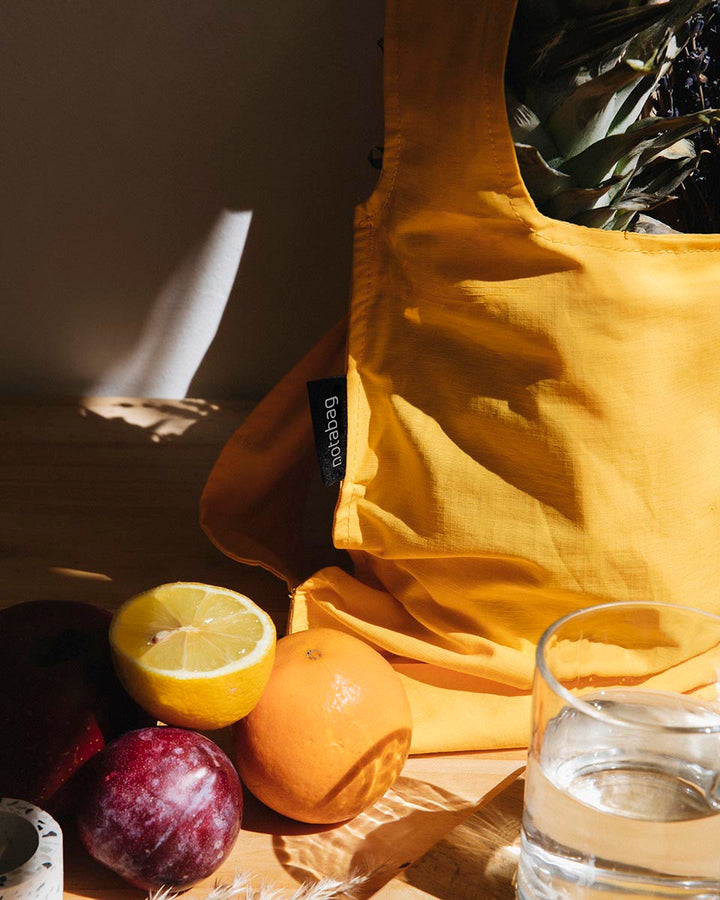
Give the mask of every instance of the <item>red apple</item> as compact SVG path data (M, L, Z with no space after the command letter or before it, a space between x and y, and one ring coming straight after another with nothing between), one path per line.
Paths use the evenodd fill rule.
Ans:
M124 691L113 670L108 639L110 613L88 604L68 601L33 601L0 609L0 686L0 719L3 729L0 745L0 794L30 801L61 817L69 811L71 796L70 781L78 770L113 737L151 722L149 718Z
M137 887L150 891L163 886L183 889L212 874L230 853L240 828L242 812L242 791L239 777L229 758L216 744L196 732L172 727L150 727L126 734L110 744L89 763L82 776L82 796L77 815L78 832L90 855Z

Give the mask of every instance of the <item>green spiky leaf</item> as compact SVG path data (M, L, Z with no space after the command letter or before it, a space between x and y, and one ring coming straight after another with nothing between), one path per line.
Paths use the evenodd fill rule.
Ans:
M549 217L568 221L572 221L583 212L594 208L602 204L603 199L607 197L609 192L615 185L617 181L610 181L597 188L573 188L559 193L551 198L542 206L541 211Z
M603 229L655 228L650 217L640 218L643 212L664 204L696 167L697 153L691 136L720 121L720 112L712 109L689 115L665 118L649 117L654 91L691 35L690 18L711 4L709 0L520 0L507 68L508 118L522 175L535 204L547 215Z
M517 49L524 59L529 77L534 80L541 80L547 75L554 77L567 71L583 67L593 72L603 60L606 69L626 51L626 45L644 34L649 42L658 41L667 29L674 30L684 25L692 15L708 5L709 0L669 0L665 3L653 3L640 6L630 5L597 13L569 15L565 10L556 20L538 16L538 12L521 1L518 7L519 36ZM643 58L634 49L630 58Z
M667 234L676 234L678 232L663 222L646 215L640 214L634 218L634 231L639 233L660 235Z
M626 65L620 65L605 73L582 84L571 93L551 112L547 121L547 128L553 141L566 156L576 155L618 128L616 123L627 98L632 95L635 88L646 80L633 69ZM642 93L650 93L652 85Z
M562 192L575 187L575 180L569 175L559 171L546 162L536 147L523 144L516 144L515 149L525 185L536 203L541 207L544 202Z
M623 174L636 165L642 156L641 164L645 165L682 138L686 138L713 122L720 121L720 110L707 110L700 113L667 119L659 118L642 119L622 133L609 136L597 142L579 154L564 161L559 170L572 176L579 185L591 188L617 174Z

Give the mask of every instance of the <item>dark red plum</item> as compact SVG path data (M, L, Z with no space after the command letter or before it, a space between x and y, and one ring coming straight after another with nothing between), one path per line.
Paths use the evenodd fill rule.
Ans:
M242 789L236 770L227 755L212 741L191 730L158 726L130 732L109 744L85 768L82 780L82 793L77 816L79 834L90 855L137 887L150 891L163 886L183 889L212 874L230 853L240 828L242 813Z
M0 745L0 796L14 797L35 803L61 819L70 813L73 797L72 779L87 760L122 733L155 723L125 692L114 672L108 636L111 613L92 605L73 601L48 600L24 602L0 610L0 635L4 641L0 657L0 722L2 726Z

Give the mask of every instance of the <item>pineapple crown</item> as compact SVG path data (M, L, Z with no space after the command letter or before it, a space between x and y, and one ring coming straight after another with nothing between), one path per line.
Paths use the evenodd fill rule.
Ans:
M539 210L550 217L598 228L664 233L674 229L646 213L668 202L698 166L699 153L691 137L720 121L720 110L711 108L680 115L657 115L657 88L695 32L698 15L715 5L709 0L519 0L506 67L506 99L510 126L523 179Z

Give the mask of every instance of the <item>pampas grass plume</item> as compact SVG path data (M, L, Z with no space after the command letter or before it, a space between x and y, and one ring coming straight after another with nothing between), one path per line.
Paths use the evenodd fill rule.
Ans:
M256 888L251 884L252 875L248 873L238 873L230 884L217 883L206 896L205 900L231 900L231 898L242 898L242 900L331 900L348 895L368 881L374 873L352 875L347 879L324 877L315 882L304 882L288 897L281 888L263 883ZM179 900L181 895L175 892L173 888L169 887L150 893L147 900Z

